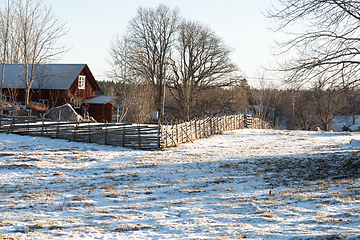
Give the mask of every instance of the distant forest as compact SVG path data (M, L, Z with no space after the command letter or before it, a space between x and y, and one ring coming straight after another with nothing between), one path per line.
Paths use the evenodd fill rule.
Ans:
M356 117L360 114L360 93L358 89L334 89L324 86L320 82L305 90L299 90L289 89L281 90L277 88L269 86L257 88L253 88L248 85L246 80L243 78L238 86L229 88L219 87L206 90L196 98L196 102L190 112L189 119L212 115L230 113L237 113L246 111L269 122L276 128L296 129L309 130L319 127L324 130L329 130L333 119L337 116L348 116L355 122ZM109 81L99 81L98 83L103 91L102 94L112 96L119 96L118 104L122 119L118 119L123 122L151 122L152 110L149 101L151 93L148 86L141 84L128 84L124 85L119 82ZM178 120L185 120L176 103L176 99L167 87L165 94L165 119L169 121Z

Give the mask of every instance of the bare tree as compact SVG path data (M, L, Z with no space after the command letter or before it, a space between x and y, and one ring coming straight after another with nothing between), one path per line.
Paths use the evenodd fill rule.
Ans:
M120 97L121 101L116 101L117 112L117 122L122 122L126 121L126 117L129 111L129 109L134 103L135 93L131 87L134 84L138 84L136 73L133 68L128 67L129 62L131 61L129 53L128 39L127 36L120 37L118 36L111 42L111 47L109 52L112 59L110 63L112 67L112 70L109 77L116 81L115 92L116 90L116 95Z
M238 69L231 61L229 57L232 52L216 34L208 28L196 22L191 22L183 21L179 28L179 32L176 44L176 48L172 55L172 70L168 86L177 103L183 119L191 119L191 109L196 106L196 100L201 92L211 88L230 86L238 82L240 78L234 74Z
M347 0L279 0L277 6L268 11L267 15L270 19L274 19L279 24L275 31L283 31L289 34L289 39L279 42L278 46L281 54L288 56L287 60L283 61L280 66L280 70L286 72L287 82L295 82L303 84L318 78L325 72L327 73L325 80L338 84L342 84L344 77L348 80L345 84L359 83L359 79L354 77L360 70L359 46L360 38L358 37L360 33L360 2Z
M42 90L47 87L46 86L50 80L51 75L48 74L48 70L45 65L41 65L41 67L38 67L36 73L34 77L34 81L38 87L37 91L38 95L38 99L41 99L42 97Z
M357 119L359 112L360 114L360 89L357 87L347 86L349 87L345 88L344 92L347 102L345 109L348 111L344 113L346 114L344 115L351 115L352 117L352 125L355 125L356 123L356 117Z
M238 87L227 88L217 87L204 90L199 93L197 100L197 104L196 108L193 108L191 112L194 116L204 116L204 114L208 115L223 114L221 113L230 114L240 111L245 110L249 110L249 106L247 92L242 86L236 86ZM179 117L183 117L181 114Z
M303 90L301 91L297 91L293 93L294 99L294 106L293 113L295 118L294 119L295 125L301 129L302 130L309 130L314 129L317 124L319 123L314 113L313 100L312 91L308 90Z
M313 86L311 90L313 97L312 102L314 109L314 114L316 117L323 130L325 131L329 130L329 125L331 122L337 115L344 106L344 100L345 96L342 93L344 92L339 91L332 85L327 86L322 79L319 78L317 82Z
M17 2L16 9L17 12L16 17L16 28L18 29L16 39L19 47L20 55L20 62L24 65L25 73L25 78L24 80L26 85L25 98L25 103L28 104L30 99L30 90L34 81L37 67L41 64L56 60L57 58L67 50L64 45L58 45L58 40L67 33L67 30L64 23L52 13L52 8L44 4L42 0L21 0Z
M130 50L128 42L129 42L128 38L125 34L124 36L117 36L112 40L111 45L109 52L111 59L109 62L112 67L111 73L109 75L110 78L114 79L118 82L124 83L127 82L133 82L132 78L137 75L136 74L133 70L129 64L131 56L130 57L129 50Z
M19 89L15 86L16 87L12 86L10 87L7 88L8 95L9 93L10 101L11 103L15 103L16 102L19 91Z
M265 77L265 73L259 73L259 79L258 77L259 82L257 88L255 88L251 89L250 93L250 104L255 116L265 121L269 121L270 120L273 113L272 97L274 90L275 92L275 88L273 85L266 81Z
M151 97L148 101L151 110L159 111L161 116L164 116L165 93L171 93L171 99L176 101L176 105L172 100L171 106L177 109L183 119L190 119L196 110L196 101L203 92L212 88L229 87L241 80L236 67L230 60L231 49L225 45L223 40L207 27L195 22L181 21L177 9L171 10L162 4L155 9L150 9L139 8L136 17L131 21L127 34L122 38L117 37L112 43L110 51L113 67L112 78L122 83L121 94L126 107L132 97L126 92L129 92L130 83L134 83L138 86L152 86L152 92Z
M163 87L165 81L167 68L170 54L171 46L174 40L174 36L178 26L179 19L178 10L171 10L164 5L159 5L156 9L139 7L135 18L130 21L127 40L127 49L126 54L122 51L117 52L117 59L122 60L126 68L131 69L132 73L136 74L136 80L145 83L150 83L153 87L153 102L155 110L161 111Z
M50 98L49 107L53 107L59 105L59 104L63 104L63 99L69 98L68 97L68 92L61 92L57 90L50 89L49 92Z
M2 71L0 87L0 108L3 100L2 92L3 90L3 86L5 75L5 66L8 61L9 44L12 30L12 24L14 17L13 1L7 0L7 1L3 9L0 8L0 39L1 43L0 45L2 49L1 53L2 55ZM1 110L2 112L2 107Z

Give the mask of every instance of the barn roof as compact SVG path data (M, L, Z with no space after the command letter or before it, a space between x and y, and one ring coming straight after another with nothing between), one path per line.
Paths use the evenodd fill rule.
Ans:
M36 65L34 71L34 82L31 89L50 89L65 90L69 89L72 84L75 80L79 74L84 68L88 68L86 64L43 64L39 65ZM6 64L5 68L4 82L3 87L6 88L26 89L25 76L25 68L23 64ZM33 65L29 65L29 73L30 75ZM2 74L2 67L0 67L0 74ZM93 77L90 71L89 72L92 78Z
M114 100L119 97L105 96L96 96L92 97L84 101L84 103L93 104L104 104L110 102Z

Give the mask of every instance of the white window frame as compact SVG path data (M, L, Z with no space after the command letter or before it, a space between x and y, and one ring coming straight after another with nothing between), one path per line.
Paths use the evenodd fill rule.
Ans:
M74 109L80 109L82 104L82 101L80 100L75 100L74 103Z
M39 103L44 105L47 106L49 105L49 100L47 99L39 99Z
M85 75L79 75L78 80L78 89L85 89L85 78L86 80Z

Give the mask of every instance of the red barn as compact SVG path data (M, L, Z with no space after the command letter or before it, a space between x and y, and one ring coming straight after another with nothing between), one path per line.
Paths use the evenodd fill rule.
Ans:
M95 92L101 90L89 68L86 64L43 64L34 66L29 65L29 73L34 75L30 93L30 101L41 103L51 108L70 103L77 112L83 116L87 113L100 123L106 121L111 122L112 118L112 106L111 102L117 97L99 96L95 96ZM25 92L26 88L25 75L25 69L23 64L5 64L3 91L3 95L6 101L20 102L25 100ZM0 69L0 74L2 74L2 69Z

